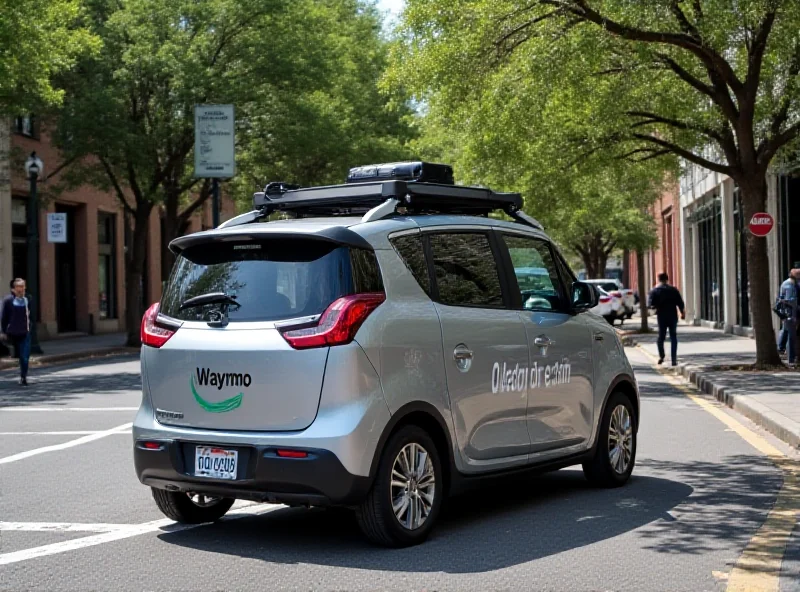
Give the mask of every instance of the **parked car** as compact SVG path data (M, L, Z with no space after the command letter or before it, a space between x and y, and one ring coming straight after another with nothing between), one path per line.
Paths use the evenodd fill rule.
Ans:
M607 278L603 279L594 279L586 280L586 282L600 287L607 292L613 297L621 299L622 309L622 314L617 317L622 319L626 318L630 319L635 311L638 297L633 290L624 288L621 281L613 278Z
M640 403L636 380L616 332L589 311L599 305L595 288L576 279L559 250L536 220L522 212L522 196L453 184L451 167L418 162L354 168L343 185L301 188L275 182L253 196L255 209L213 229L177 238L169 244L177 259L160 301L147 308L141 327L142 402L133 424L133 459L138 480L151 488L156 505L168 518L185 523L214 522L226 514L237 498L298 506L339 506L352 509L365 536L378 545L398 547L420 543L429 535L449 495L484 477L581 465L588 482L604 488L625 485L635 465ZM489 217L494 210L506 213L511 221Z
M613 325L616 319L617 318L612 306L612 297L598 286L593 286L598 293L598 304L590 311L605 319L609 324Z

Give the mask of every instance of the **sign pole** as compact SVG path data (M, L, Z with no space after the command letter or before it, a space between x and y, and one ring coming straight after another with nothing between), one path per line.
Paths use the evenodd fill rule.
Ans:
M218 227L220 223L220 206L219 187L219 183L218 178L214 177L212 180L212 224L214 228Z
M39 215L37 188L38 172L31 171L30 176L30 193L27 214L28 221L27 276L26 280L29 291L29 306L31 317L31 338L30 353L35 354L43 354L42 350L39 344L37 326L39 318L38 312L40 299L38 278L39 274L38 266L39 262Z
M221 212L220 179L229 179L235 177L235 111L233 105L195 105L195 117L194 178L203 179L211 179L212 215L212 224L215 229L220 225Z

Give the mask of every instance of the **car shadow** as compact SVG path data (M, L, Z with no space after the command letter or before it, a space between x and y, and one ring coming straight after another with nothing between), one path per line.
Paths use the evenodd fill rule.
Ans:
M7 407L66 404L87 394L110 393L141 390L141 377L138 365L133 371L123 371L109 366L137 360L137 356L125 355L117 357L92 360L66 365L59 365L42 368L31 368L28 387L20 387L17 383L18 375L6 372L0 375L0 409ZM73 370L80 370L80 372L69 372Z
M462 573L480 573L520 564L615 537L653 522L673 520L667 512L692 495L692 487L669 479L635 476L624 489L600 490L590 487L579 470L563 470L549 474L501 479L448 500L436 529L425 544L407 549L389 550L370 545L361 535L352 512L340 510L286 508L262 515L221 522L205 528L159 535L165 542L193 549L276 563L293 564L303 563L374 570Z

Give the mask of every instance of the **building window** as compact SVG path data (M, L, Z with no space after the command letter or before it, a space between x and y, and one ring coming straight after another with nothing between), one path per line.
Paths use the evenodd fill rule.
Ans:
M15 120L14 131L19 134L33 138L38 138L38 135L36 127L36 120L33 114L29 114L29 115L17 117Z
M689 221L696 224L697 232L701 305L700 310L700 318L714 323L720 327L724 321L724 293L722 285L722 215L720 198L716 196L696 209Z
M114 214L98 213L98 246L99 260L98 277L99 299L99 318L103 319L116 318L117 314L116 299L116 263L115 242L116 219Z

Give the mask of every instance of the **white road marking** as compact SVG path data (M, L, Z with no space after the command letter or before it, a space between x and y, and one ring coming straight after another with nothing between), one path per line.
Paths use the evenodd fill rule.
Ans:
M88 435L100 433L102 430L85 430L79 431L51 431L37 432L33 431L25 432L0 432L0 436L52 436L75 435ZM116 434L131 434L133 430L129 430L125 431L113 432Z
M37 412L60 411L85 412L102 412L109 411L113 412L130 411L137 411L139 407L32 407L17 406L13 407L0 407L0 413L5 412Z
M132 525L122 524L94 523L55 523L33 522L0 522L0 532L5 531L30 532L52 532L56 533L79 532L91 532L98 533L123 531Z
M103 438L108 436L113 435L122 430L127 430L132 427L132 421L111 429L84 436L67 442L38 448L23 452L0 459L0 465L17 461L48 452L57 451L77 446Z
M0 565L4 565L103 544L152 532L160 531L166 533L178 532L203 526L203 524L179 524L167 519L161 519L155 521L133 525L120 525L119 529L94 535L12 552L0 554ZM253 505L230 511L221 521L231 520L266 513L286 507L282 505L254 504Z

